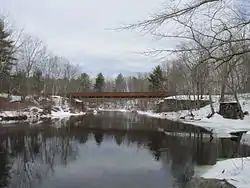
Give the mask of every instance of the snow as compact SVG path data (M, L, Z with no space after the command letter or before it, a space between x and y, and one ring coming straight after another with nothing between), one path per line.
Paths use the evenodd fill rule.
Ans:
M220 114L215 114L213 117L208 119L207 116L212 112L209 105L197 110L193 110L192 112L194 116L193 120L190 118L186 118L190 112L186 110L175 112L155 113L151 111L143 112L138 110L138 113L142 115L146 115L151 117L167 119L175 121L180 121L184 123L190 123L194 125L200 126L212 131L217 137L227 137L231 136L229 133L237 131L248 131L245 135L244 133L241 140L241 144L245 144L250 145L250 116L245 116L244 120L240 120L226 119L219 115ZM249 176L250 172L250 157L245 158L237 158L220 161L210 168L206 168L207 171L201 175L203 178L212 179L219 179L224 180L238 188L250 188L250 180ZM239 96L239 101L241 104L243 111L247 111L250 112L250 94L243 94ZM219 96L213 96L212 99L214 101L213 105L216 111L220 110L219 109ZM165 99L178 99L176 100L191 99L187 96L178 96L176 97L169 97ZM231 97L227 95L227 101L233 101ZM208 96L204 96L204 99L208 99ZM160 130L166 134L168 134L164 130ZM180 117L185 117L184 119L180 119ZM191 100L195 99L193 97Z
M81 103L84 101L78 99L73 99L76 101L74 102Z
M171 96L164 98L165 100L169 99L182 100L197 100L198 98L198 96L196 95L178 95L174 96ZM249 99L250 95L249 93L245 93L243 94L239 94L239 98L244 99ZM218 102L220 97L220 95L211 95L212 99L214 102ZM232 95L225 95L226 102L227 101L235 101ZM209 100L209 95L203 95L202 99L199 100Z
M51 114L41 115L38 113L43 111L43 110L38 108L39 110L35 112L30 109L34 108L33 109L38 107L33 107L29 109L30 110L26 112L20 111L8 111L0 112L0 117L8 117L25 116L25 115L27 116L27 120L22 121L23 122L37 123L42 121L40 121L41 118L58 119L62 119L67 118L71 116L79 116L87 114L84 112L72 113L68 111L63 111L62 109L59 111L52 111ZM0 124L11 124L20 122L20 121L16 121L12 120L13 121L1 121Z
M210 179L219 179L224 180L238 188L249 188L250 184L250 180L249 176L250 172L250 157L246 157L248 158L239 158L229 159L221 161L218 162L202 175L203 178Z
M4 111L0 112L0 120L4 117L12 117L23 116L27 116L27 120L17 121L12 120L12 121L0 121L0 123L3 124L12 124L22 122L28 122L34 124L41 122L41 119L45 118L50 119L63 119L67 118L71 116L78 116L87 114L84 112L76 112L74 113L70 112L69 104L67 100L69 99L58 96L51 96L51 97L53 101L56 105L52 107L52 109L51 114L43 114L43 109L40 108L35 106L30 107L22 110ZM2 93L0 96L4 96Z
M196 100L198 99L198 96L196 95L178 95L176 96L170 96L163 99L167 100L171 99L178 100L193 100L191 101ZM212 99L216 100L217 102L219 99L219 95L212 95ZM209 100L209 95L204 95L201 100Z
M137 111L138 114L143 115L150 116L151 117L165 119L170 119L168 118L162 113L155 113L152 111ZM172 120L176 120L178 119L174 119Z
M52 108L57 110L52 110L51 115L52 115L52 119L61 119L66 118L72 116L76 116L83 115L87 114L85 112L71 113L69 109L70 109L68 101L69 99L64 97L53 95L51 97L53 101L55 104L56 105ZM79 100L80 101L75 101L77 102L81 101ZM77 100L79 99L74 99Z
M8 98L8 94L6 93L0 93L0 97L4 98Z
M210 105L208 105L198 110L193 110L192 112L194 116L193 120L186 115L190 114L189 110L184 110L175 112L171 112L155 113L151 111L144 112L138 111L139 114L145 115L158 118L167 119L175 121L180 121L180 122L192 124L198 126L203 127L213 132L215 136L220 137L229 137L231 132L242 131L250 131L250 116L245 116L244 120L240 120L226 119L219 115L220 114L216 114L211 118L207 118L207 117L211 112ZM239 100L241 104L243 111L247 111L250 112L250 94L243 94L239 95ZM212 100L215 101L213 104L215 111L219 111L219 101L218 103L219 96L215 95L217 96L213 96ZM176 98L177 100L186 99L190 96L176 96L174 97L169 97L166 99L171 99ZM231 96L227 96L227 100L232 100ZM208 96L204 96L204 100L208 98ZM180 119L181 117L185 117L184 119ZM250 136L248 136L248 144L249 142L249 138Z
M246 132L248 133L242 135L241 142L241 144L249 145L250 147L250 132Z
M0 97L5 98L9 98L10 96L10 101L12 102L21 101L22 97L21 96L13 95L8 96L10 95L6 93L5 93L0 93Z
M112 112L128 112L131 110L123 109L107 109L99 108L99 111L103 111Z
M53 101L55 104L55 106L60 106L62 109L67 111L69 109L69 105L68 101L69 99L64 97L52 95L53 96L50 96Z
M11 95L10 99L11 98L10 102L11 101L12 102L16 102L21 101L22 97L20 96Z
M62 119L67 117L74 116L85 115L85 112L73 113L72 113L69 111L64 111L60 106L56 106L56 109L60 109L57 111L53 111L52 109L51 116L52 114L52 119Z

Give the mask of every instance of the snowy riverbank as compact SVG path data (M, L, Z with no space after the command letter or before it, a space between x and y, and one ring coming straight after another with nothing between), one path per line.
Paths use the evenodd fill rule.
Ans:
M142 111L138 111L139 114L148 116L158 118L166 119L176 121L180 121L184 123L187 123L202 127L212 131L216 137L226 137L231 136L230 133L238 131L249 131L241 137L241 143L250 145L250 116L246 115L243 120L226 119L219 115L220 114L215 114L211 119L206 117L212 112L209 105L197 110L193 110L192 113L194 117L192 121L191 118L183 118L188 116L191 113L187 110L179 111L175 112L155 113L151 111L144 112ZM200 176L207 179L216 179L225 180L232 185L238 188L250 188L250 181L249 177L250 171L250 157L245 158L236 158L219 161L213 166L207 169L205 173ZM241 104L243 112L245 111L250 112L250 94L243 94L239 96L239 100ZM213 96L214 106L216 112L220 111L219 110L219 96ZM170 97L165 99L175 99L179 100L184 99L186 100L191 98L184 96L178 96L176 97ZM205 99L209 97L206 95Z
M142 115L146 115L152 117L166 119L176 121L180 121L184 123L187 123L206 128L206 129L212 131L216 137L229 137L231 132L242 131L250 131L250 116L246 115L243 120L239 120L227 119L224 118L218 114L216 114L212 117L211 118L207 118L207 117L211 112L210 106L208 105L204 107L197 110L193 110L192 113L194 116L193 120L187 117L189 117L190 111L186 110L179 111L175 112L171 112L155 113L151 111L138 111L138 113ZM244 95L239 95L239 99L242 106L243 111L247 111L250 112L250 94L242 94ZM218 101L219 97L217 96L213 96L214 106L216 112L219 111L219 103ZM186 96L178 96L176 97L169 97L170 100L170 98L174 98L178 100L181 99L188 99L188 97ZM205 98L207 97L209 96L205 96Z
M166 119L174 121L178 121L195 125L201 127L205 128L213 132L214 136L219 137L231 137L230 133L240 131L249 131L242 136L241 143L250 145L250 116L246 115L243 120L226 119L216 113L212 118L206 118L211 112L210 106L208 105L198 110L193 110L192 113L194 115L193 119L189 118L190 111L186 110L179 111L175 112L171 112L155 113L151 111L137 111L138 114L152 117L157 118ZM230 159L219 161L214 165L206 169L205 173L204 173L199 176L208 179L216 179L225 180L232 185L238 188L250 188L250 181L249 177L250 171L250 157L246 158L238 158ZM250 94L243 94L239 96L239 100L241 104L243 112L250 112ZM219 96L213 96L213 105L216 112L220 111L219 110ZM189 100L193 100L191 97L191 99L187 96L177 96L173 97L169 97L165 99ZM130 110L119 109L113 110L108 111L117 111L126 112ZM204 99L207 100L209 96L205 96ZM230 95L227 99L230 100Z
M232 185L233 185L238 188L249 188L250 186L250 177L249 179L250 171L250 157L245 157L247 158L239 158L229 159L221 161L219 161L212 167L206 172L202 175L203 178L210 179L216 179L225 180Z
M18 108L10 110L2 110L0 113L0 124L5 125L18 123L25 122L33 124L36 124L48 119L55 120L59 120L71 117L72 116L77 116L84 115L87 113L76 110L71 109L69 104L68 99L58 96L51 96L48 98L40 98L36 100L34 98L30 97L26 98L28 100L23 102L32 101L32 104L27 106L24 108ZM12 98L9 102L9 103L5 101L6 104L10 106L11 106L13 101ZM50 107L47 109L46 105L42 103L44 103L44 101L48 102ZM2 98L6 98L7 101L7 96L1 95ZM22 105L17 104L16 107L20 106ZM15 102L19 102L17 99Z
M12 120L6 121L2 120L1 122L2 126L4 124L10 124L22 122L36 123L46 119L61 119L66 118L72 116L78 116L87 114L85 112L81 112L73 113L69 111L65 111L60 107L56 107L57 111L51 111L51 114L43 114L43 109L36 107L32 107L24 111L6 111L0 112L0 116L2 119L8 117L8 118L17 117L27 117L23 120Z

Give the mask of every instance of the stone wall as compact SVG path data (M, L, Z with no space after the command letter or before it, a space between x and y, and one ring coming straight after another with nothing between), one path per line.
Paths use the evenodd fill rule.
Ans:
M169 112L173 111L186 110L200 108L205 106L209 104L209 101L203 100L198 101L186 100L167 99L166 99L165 100L157 105L156 110L157 113L164 112Z

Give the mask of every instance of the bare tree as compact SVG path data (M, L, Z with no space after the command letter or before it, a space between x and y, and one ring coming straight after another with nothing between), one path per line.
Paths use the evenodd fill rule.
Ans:
M192 42L196 43L196 48L191 47L183 49L186 51L202 51L207 55L201 60L212 59L220 64L223 64L235 56L250 52L250 49L246 48L240 48L230 53L225 54L217 53L217 48L225 48L229 43L238 44L244 41L249 41L250 39L249 33L243 38L239 38L243 31L249 31L250 20L245 17L243 18L236 6L229 0L191 0L187 1L182 0L178 1L171 1L166 5L166 9L162 12L156 14L150 19L123 27L123 29L136 29L138 28L142 30L164 39L170 39L175 38L182 43ZM154 53L173 52L177 53L183 51L182 47L177 45L175 49L165 49L153 50ZM174 32L168 31L166 35L164 28L170 25L178 30Z
M63 64L64 70L64 78L66 82L64 86L64 94L66 95L69 88L70 82L74 77L76 77L79 72L79 65L75 65L71 64L70 63L67 59L63 59L63 58L61 59Z
M39 62L40 64L42 56L46 53L46 48L40 40L36 38L29 36L25 36L23 40L22 44L19 50L19 66L20 66L22 70L24 70L26 74L27 86L26 94L28 94L30 92L30 88L29 79L31 75L32 71Z
M221 78L221 101L224 101L225 91L228 80L237 63L243 57L250 52L249 44L250 40L250 18L234 1L228 0L181 0L177 1L169 1L166 5L166 10L157 13L149 19L120 28L123 29L139 29L140 31L148 33L163 40L167 40L176 39L179 43L175 48L161 49L156 49L146 52L147 55L163 55L171 53L177 55L185 53L187 57L193 56L192 61L194 60L195 66L190 67L191 72L193 92L199 95L204 93L204 87L209 80L204 80L203 74L212 77L208 71L211 67L215 70L219 67ZM207 89L211 96L212 91L210 85ZM171 31L170 27L174 28Z

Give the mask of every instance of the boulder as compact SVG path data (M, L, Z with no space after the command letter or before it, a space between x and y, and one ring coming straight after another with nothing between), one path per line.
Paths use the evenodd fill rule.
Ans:
M224 103L220 103L219 114L225 118L232 119L242 119L244 118L244 114L240 106L237 102L222 102Z
M244 113L244 116L248 116L249 114L248 110L247 112L246 110Z

